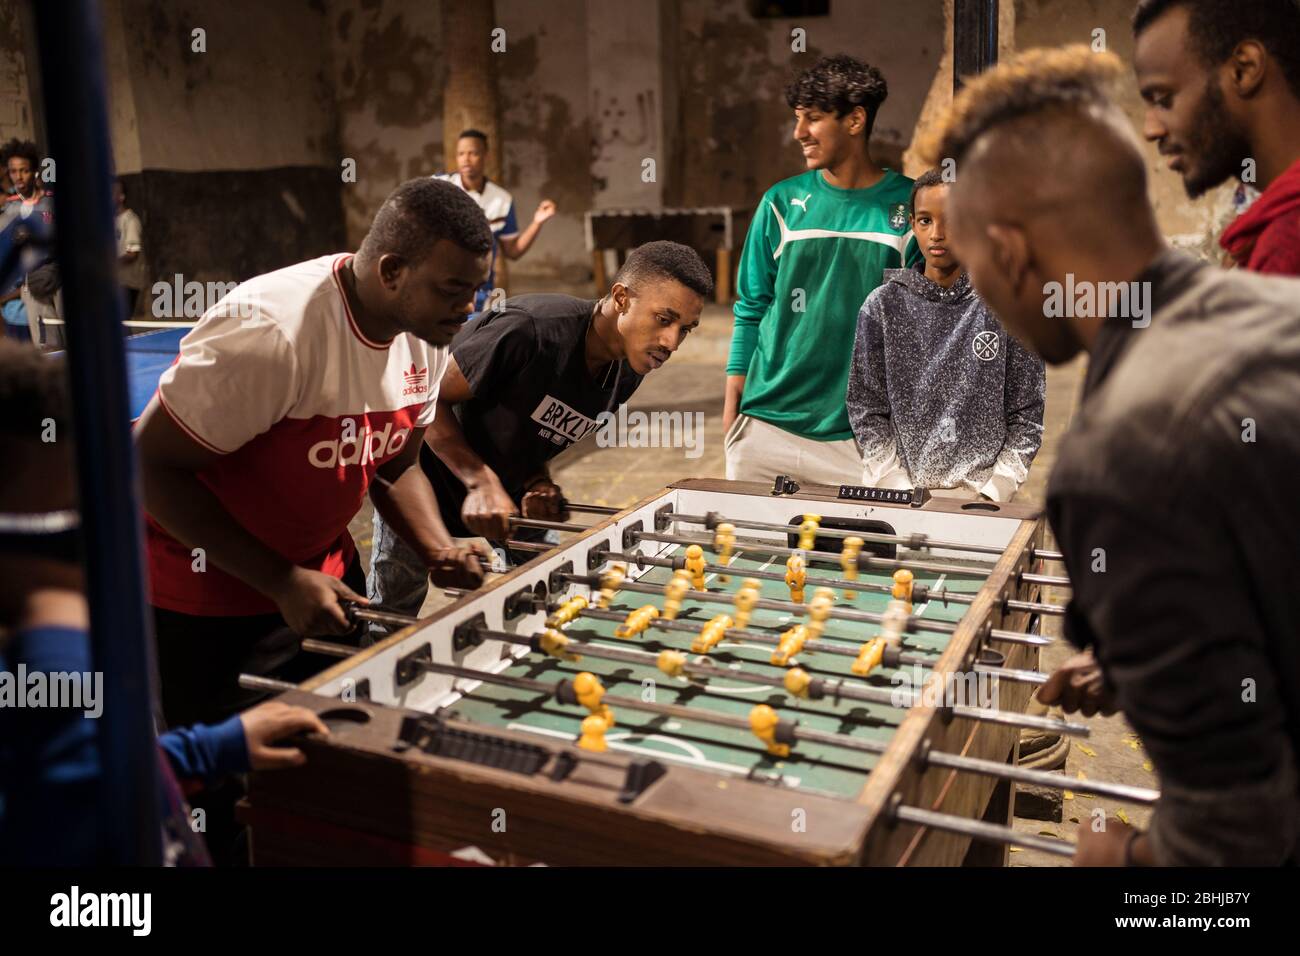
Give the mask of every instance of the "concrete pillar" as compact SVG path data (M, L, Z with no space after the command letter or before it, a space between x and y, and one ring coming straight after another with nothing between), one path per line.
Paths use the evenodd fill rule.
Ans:
M675 24L677 5L669 0L618 5L603 0L586 0L587 43L593 148L591 171L594 183L593 208L663 208L666 180L673 173L672 138L666 118L676 106L665 107L669 96L676 97L675 60L669 54L676 38L666 33Z
M499 114L491 47L493 29L497 26L492 0L477 0L471 3L445 1L441 3L443 47L448 71L444 95L443 117L445 169L456 170L455 153L457 136L465 128L476 128L488 135L489 143L486 171L489 178L500 179L502 146L499 135Z

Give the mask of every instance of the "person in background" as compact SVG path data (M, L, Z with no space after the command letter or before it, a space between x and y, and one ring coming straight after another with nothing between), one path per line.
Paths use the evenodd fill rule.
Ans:
M128 319L135 314L140 293L146 283L146 264L143 248L142 226L138 215L128 207L124 186L121 180L117 178L114 182L113 193L115 208L115 226L119 271L119 279L126 301L125 313Z
M457 172L436 174L434 178L451 182L464 190L479 206L488 220L493 236L493 253L487 281L475 292L474 311L482 312L494 287L496 257L498 250L509 260L517 260L525 254L539 235L544 223L557 212L556 204L547 198L540 202L528 227L520 232L517 221L514 201L510 192L487 178L485 169L488 150L488 139L486 134L476 129L466 129L458 136L456 148Z
M1143 130L1147 139L1158 144L1160 154L1169 158L1169 168L1181 176L1188 196L1194 199L1223 182L1253 172L1252 182L1263 194L1224 231L1219 241L1234 263L1256 272L1300 276L1300 3L1295 0L1141 0L1134 13L1136 79L1147 106Z
M1025 479L1042 440L1045 384L1044 364L1011 337L971 285L970 277L947 246L949 186L935 168L914 181L909 219L925 260L909 269L885 270L884 281L867 299L860 313L846 399L849 419L863 456L863 484L871 488L922 488L954 496L1009 501Z
M41 157L35 142L12 139L0 150L0 154L15 192L9 196L0 215L0 230L17 220L21 220L33 233L52 239L53 217L53 192L44 189L40 176ZM29 318L22 296L27 277L33 271L53 260L52 242L28 242L20 254L21 269L8 283L8 287L0 290L0 310L3 314L7 336L22 341L32 341Z
M786 99L794 114L794 137L801 147L807 171L772 186L763 196L748 231L739 266L732 341L727 365L723 424L727 479L770 482L780 473L804 482L851 483L861 474L861 460L844 402L858 312L869 293L881 283L884 270L913 263L920 257L908 225L907 207L912 180L896 172L880 168L870 154L869 137L888 90L881 72L847 54L820 59L786 89Z
M0 484L0 672L35 674L93 674L83 573L75 535L23 534L25 523L38 516L75 514L77 499L65 366L62 357L47 357L31 346L0 340L0 443L0 459L6 463L6 480ZM101 862L105 842L97 809L101 772L97 720L80 707L0 707L0 865L89 865ZM298 748L275 746L276 742L303 732L329 733L317 716L308 709L270 702L211 726L181 727L159 735L165 863L200 864L208 861L207 850L192 828L184 794L229 774L299 765L306 759Z
M511 515L555 521L569 519L562 491L550 476L548 461L597 430L601 415L627 402L647 375L668 361L699 323L703 305L714 290L707 266L691 248L674 242L655 241L633 249L605 295L594 301L557 294L533 294L508 298L501 309L492 309L457 336L438 394L437 412L426 434L420 461L437 497L444 524L454 537L481 535L504 548L508 537L527 541L535 529L511 526ZM417 557L376 511L369 590L371 601L402 614L418 615L427 593L428 578Z

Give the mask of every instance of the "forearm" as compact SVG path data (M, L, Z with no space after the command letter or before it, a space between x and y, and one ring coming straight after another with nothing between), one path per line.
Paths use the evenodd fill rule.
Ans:
M145 463L142 468L145 499L148 512L165 530L185 546L202 550L204 559L263 594L273 598L279 586L292 571L294 565L244 529L204 484L190 471Z
M413 550L427 566L433 565L439 552L454 545L442 519L432 486L418 465L411 465L393 482L378 480L371 486L370 497L376 509L384 519Z
M540 232L542 224L534 221L514 238L513 242L507 245L503 243L502 247L507 257L512 260L519 259L530 247Z
M466 488L472 489L488 482L498 480L496 474L470 446L450 403L439 401L434 421L427 429L425 441L438 458Z

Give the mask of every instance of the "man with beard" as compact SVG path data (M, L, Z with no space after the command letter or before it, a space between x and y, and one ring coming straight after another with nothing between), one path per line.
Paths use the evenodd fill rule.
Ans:
M1252 0L1248 4L1223 0L1141 0L1134 15L1136 75L1142 97L1147 103L1144 132L1182 177L1188 195L1194 199L1230 177L1241 178L1247 160L1253 160L1262 196L1225 231L1219 242L1238 265L1256 271L1300 276L1300 2L1296 0Z
M1278 476L1300 472L1300 281L1217 269L1167 248L1149 202L1143 151L1126 118L1107 93L1124 71L1115 57L1078 47L1029 51L976 78L964 89L926 158L952 158L959 173L952 189L950 241L976 286L1012 334L1054 365L1089 353L1083 397L1048 485L1047 510L1074 587L1065 622L1066 638L1097 655L1062 667L1039 692L1039 700L1090 713L1119 707L1139 734L1160 778L1161 796L1145 832L1110 821L1102 832L1081 825L1075 864L1272 865L1300 862L1300 643L1300 593L1295 586L1295 542L1300 536L1300 509ZM1049 299L1070 281L1077 288L1126 288L1129 307L1053 309Z

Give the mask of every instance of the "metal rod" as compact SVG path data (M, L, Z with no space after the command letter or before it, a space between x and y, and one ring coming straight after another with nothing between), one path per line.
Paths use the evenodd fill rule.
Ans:
M1031 549L1031 556L1033 559L1047 561L1064 561L1064 555L1059 551L1040 549Z
M902 822L964 835L979 840L1037 850L1064 857L1074 857L1075 844L1033 834L1021 833L1009 827L964 818L929 810L903 805L895 808L892 812L893 817Z
M298 689L294 683L253 674L241 673L238 678L238 683L241 688L251 690L258 690L279 693Z
M514 550L542 553L552 550L553 545L541 543L516 540L511 539L505 542L507 548Z
M511 515L508 520L512 526L545 530L553 530L567 532L579 532L589 530L590 526L571 523L529 518Z
M989 639L1009 643L1036 646L1045 646L1053 644L1053 639L1031 634L994 628L990 631Z
M360 652L361 648L310 638L304 638L301 644L301 650L341 658L349 658ZM411 618L412 623L417 619Z
M1040 684L1047 682L1047 675L1034 671L1010 669L988 665L976 664L973 670L1003 679L1027 683ZM804 645L805 651L856 658L861 648L850 643L834 644L821 640L807 640ZM769 646L778 646L781 640L778 635L748 629L730 628L725 630L724 635L727 639L748 641ZM927 655L914 651L899 651L897 655L899 664L932 668L938 657L937 653ZM697 634L700 628L686 621L657 618L649 622L649 628ZM594 607L588 607L582 611L579 620L583 617L616 622L624 620L625 615ZM887 650L886 662L892 656ZM886 666L896 666L887 662Z
M594 549L595 556L608 560L675 569L684 567L684 558L670 558L611 551L607 549ZM892 585L837 578L810 576L809 580L820 586L874 593L892 593ZM914 593L918 593L914 603L933 601L943 603L972 604L976 596L964 593L930 589L923 586L915 586ZM761 580L784 581L784 573L767 571L738 569L732 565L705 563L705 571L742 578L751 577Z
M59 176L55 193L56 242L67 320L67 366L77 464L91 658L95 671L103 674L103 718L97 721L99 779L95 803L99 817L100 863L159 867L162 861L159 761L153 710L156 682L152 616L146 608L139 476L130 429L127 370L121 328L125 303L116 278L116 251L111 193L112 157L106 106L100 4L90 0L69 0L65 3L33 3L51 156L57 157Z
M1006 610L1021 611L1043 615L1060 616L1064 615L1066 610L1064 606L1047 603L1023 601L1016 599L1008 599L1005 603Z
M814 700L844 698L885 705L897 709L910 709L924 692L920 689L903 689L887 690L838 678L818 678L824 686L821 697L807 699ZM1002 711L991 708L956 706L952 709L956 717L1078 736L1090 736L1090 729L1085 725L1044 717ZM611 647L586 641L572 641L567 648L576 654L658 668L658 653ZM767 685L785 692L784 677L758 674L752 671L737 671L689 662L683 664L683 672L706 679L725 678L744 683ZM534 638L488 628L477 628L483 638L532 647ZM900 703L898 698L905 694L912 699Z
M1070 790L1145 805L1155 804L1160 798L1159 791L1143 787L1100 781L1082 781L1069 778L1057 773L1031 769L996 761L955 755L944 752L932 751L924 757L925 762L932 765L1060 790Z
M909 569L935 573L967 575L973 577L986 577L991 572L991 568L962 566L930 562L884 559L873 557L864 553L857 558L860 570L883 569ZM745 550L777 555L801 555L809 562L820 560L830 563L839 563L841 555L836 553L812 551L771 544L751 539L737 539L734 546L738 550ZM713 539L640 531L629 532L637 540L642 540L683 545L698 545L707 550L714 550Z
M398 627L405 627L417 622L418 618L386 611L373 609L360 605L353 604L346 607L349 615L359 620L366 621Z
M943 550L960 550L1001 556L1005 549L995 546L932 540L925 534L906 535L827 528L819 528L816 536L838 538L858 537L869 543L895 544L905 546L910 550L938 549ZM730 523L737 529L763 530L796 535L800 533L800 526L742 519L724 518L718 514L718 520ZM667 519L708 527L711 522L710 516L673 513L666 514Z
M602 506L590 504L567 502L566 505L568 511L578 513L587 513L607 516L611 516L619 513L622 509L606 506Z
M830 618L858 623L879 624L884 619L882 614L835 607L830 610ZM791 601L761 598L756 600L754 607L759 609L783 611L806 615L808 611L807 605ZM952 634L956 629L956 624L927 621L910 616L908 632L920 630L936 633ZM689 589L684 596L703 602L732 605L735 596L722 593ZM624 580L618 590L659 595L663 594L663 587ZM586 585L594 591L600 587L597 575L585 575L566 573L558 576L563 580Z
M1046 683L1048 675L1038 671L1006 668L997 666L976 664L974 669L978 672L986 674L1011 681L1039 685Z
M1064 588L1068 588L1072 587L1070 579L1065 576L1056 576L1025 572L1018 576L1022 582Z

